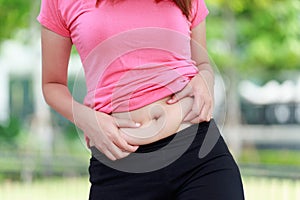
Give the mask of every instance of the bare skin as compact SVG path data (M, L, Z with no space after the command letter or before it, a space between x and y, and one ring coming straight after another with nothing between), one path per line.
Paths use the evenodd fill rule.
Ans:
M183 90L173 95L134 111L127 113L114 113L110 115L102 112L98 112L74 100L69 91L67 86L68 66L72 44L71 39L59 35L43 27L41 32L42 36L42 85L44 97L47 103L60 114L71 121L89 137L90 143L98 149L110 159L114 160L123 158L136 151L139 145L150 143L173 134L190 124L210 120L212 115L213 105L213 88L214 76L206 51L206 36L205 21L198 25L192 30L191 37L195 44L191 46L192 58L199 69L199 74L194 77Z
M184 118L191 109L193 102L193 98L189 97L183 98L179 102L172 104L167 104L166 101L171 97L168 97L148 105L140 109L136 110L126 113L113 113L112 115L113 117L131 120L137 122L142 125L138 128L134 129L130 128L120 128L121 132L125 134L123 136L130 144L137 145L148 144L159 140L169 136L192 124L189 122L183 122Z

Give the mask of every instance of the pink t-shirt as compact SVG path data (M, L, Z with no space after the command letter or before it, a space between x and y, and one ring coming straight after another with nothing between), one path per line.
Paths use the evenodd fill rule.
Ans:
M198 69L191 58L190 45L190 37L191 29L205 19L208 13L204 0L193 0L191 18L187 19L172 0L164 0L158 3L153 0L125 0L114 4L107 0L102 0L96 7L96 0L42 0L41 10L38 20L42 25L62 36L71 38L81 58L84 68L87 86L87 94L84 101L85 105L105 113L122 112L137 109L177 92L184 88L191 78L198 73Z

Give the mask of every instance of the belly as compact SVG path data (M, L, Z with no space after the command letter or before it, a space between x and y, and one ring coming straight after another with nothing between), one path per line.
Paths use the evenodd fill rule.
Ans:
M190 110L192 106L193 101L193 97L187 97L174 104L169 105L166 102L169 97L165 98L160 100L136 110L128 112L114 113L113 112L112 116L118 118L124 118L132 120L141 124L140 128L121 128L120 130L127 135L126 139L130 144L137 145L142 145L151 143L159 140L169 136L191 125L192 124L183 122L183 120L186 115Z

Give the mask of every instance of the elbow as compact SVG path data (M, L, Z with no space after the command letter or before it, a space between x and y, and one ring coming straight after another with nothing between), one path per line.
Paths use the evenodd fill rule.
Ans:
M44 83L42 85L42 94L45 101L48 105L50 105L49 94L48 96L49 93L48 88L48 84Z

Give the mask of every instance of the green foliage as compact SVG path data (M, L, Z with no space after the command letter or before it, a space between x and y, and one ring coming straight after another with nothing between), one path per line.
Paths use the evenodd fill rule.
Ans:
M0 42L1 42L5 39L10 38L15 35L14 34L14 30L15 31L20 28L24 28L28 27L31 19L30 18L30 13L31 7L33 0L10 0L8 1L4 0L0 0L0 26L1 24L0 33Z
M251 14L247 14L248 22L243 24L244 25L239 24L240 27L249 26L245 28L248 32L248 33L241 29L239 35L244 36L239 38L238 43L239 45L248 41L249 46L245 46L245 54L249 56L245 59L245 63L249 63L261 67L266 67L272 70L291 69L299 67L300 47L300 20L299 22L300 5L300 1L276 1L271 3L268 7L264 7L252 8ZM254 30L252 32L248 30Z
M223 0L211 0L207 2L210 11L210 15L208 19L208 42L211 56L218 66L227 68L230 67L247 73L251 72L256 74L258 69L273 73L288 69L296 69L300 67L299 61L300 53L300 22L299 18L300 8L300 1L292 0L280 0L276 1L268 0L233 0L229 1ZM0 0L0 20L1 24L0 35L0 42L13 36L15 31L20 28L27 28L36 16L38 7L36 7L37 0L12 0L8 1Z
M268 165L266 164L272 165L295 166L299 167L300 165L300 158L299 160L300 155L300 151L292 150L287 150L283 149L273 150L268 149L264 150L250 149L245 149L244 148L243 153L239 159L239 162L243 164L261 164Z
M75 125L70 122L67 122L65 126L63 126L62 130L63 134L67 140L68 141L77 141L79 137L78 134L77 130L75 126Z
M20 119L12 117L13 118L10 118L9 122L6 126L2 125L0 125L0 142L5 142L9 144L14 144L16 141L18 136L19 136L21 128L21 123Z
M300 1L290 0L282 0L274 1L268 0L264 1L236 0L230 1L218 0L207 1L211 14L208 19L208 43L211 54L218 66L225 67L232 67L243 73L252 73L256 75L263 71L277 75L284 70L297 69L300 67L299 59L300 55ZM223 50L217 47L215 41L219 41Z

